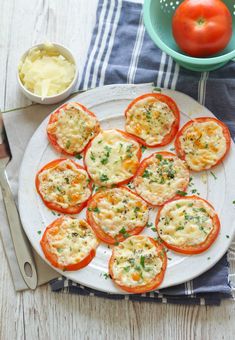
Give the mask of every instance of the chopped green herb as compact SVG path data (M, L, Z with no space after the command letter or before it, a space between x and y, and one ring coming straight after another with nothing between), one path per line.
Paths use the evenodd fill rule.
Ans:
M107 181L110 179L106 176L108 175L102 174L100 177L100 181L103 182Z
M226 235L226 238L230 238L230 236L228 235Z
M61 187L57 186L56 188L60 193L62 191Z
M182 207L181 206L181 205L177 203L176 206L178 208Z
M108 163L108 158L105 158L101 160L101 163L104 165Z
M125 228L124 227L118 232L120 233L126 238L130 236L127 232Z
M173 147L169 149L171 150L169 151L175 151L175 148Z
M155 157L161 161L162 161L163 156L160 154L156 154L156 156Z
M52 213L53 215L57 215L56 214L53 210Z
M40 236L41 232L39 229L37 232Z
M157 228L153 227L150 229L155 232L157 230L155 229Z
M182 226L180 226L176 228L176 231L183 230L185 228Z
M146 225L147 228L149 228L153 226L153 223L149 223L149 221Z
M145 178L149 178L151 174L151 172L150 172L146 169L143 174L142 177Z
M141 255L140 259L140 263L143 268L145 268L145 256L143 256Z
M129 272L131 267L132 266L127 266L123 268L126 272Z
M57 248L57 251L58 253L62 253L64 249L62 248Z
M154 87L152 91L153 92L161 92L161 88L157 87Z
M82 159L82 156L80 154L77 154L73 156L78 159Z
M107 273L103 273L104 278L106 279L110 278L110 275Z
M93 152L91 152L90 159L93 161L95 161L95 157Z
M199 211L206 213L206 209L202 208L199 208Z
M211 171L210 170L210 174L213 176L215 180L217 180L217 176Z
M69 139L66 143L66 147L65 145L66 149L69 149L71 145L71 141Z
M192 207L193 205L193 203L189 203L188 206L188 207Z
M140 209L139 207L135 207L134 210L135 213L141 210Z
M119 242L117 241L113 244L116 246L120 245L119 244Z
M235 204L235 200L231 203Z
M207 260L210 260L211 258L212 257L208 257Z
M65 177L65 180L68 185L69 183L69 178Z
M141 148L142 153L144 153L146 149L146 146L142 145Z
M180 190L177 190L176 193L177 194L181 196L186 196L187 194L188 193Z
M197 192L197 189L194 189L190 191L193 193L193 194Z
M99 213L100 211L98 207L97 207L93 208L93 210L94 212Z

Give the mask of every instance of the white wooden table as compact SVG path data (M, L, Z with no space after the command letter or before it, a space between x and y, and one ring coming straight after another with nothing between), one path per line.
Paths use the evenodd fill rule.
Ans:
M113 301L92 297L88 297L51 293L49 285L38 288L35 292L29 291L15 294L3 248L0 242L0 340L26 339L31 340L41 339L50 340L114 339L187 339L227 339L235 339L235 303L231 301L223 302L221 307L185 306L163 305L123 301ZM16 68L17 62L22 52L33 44L43 41L55 41L63 43L73 50L78 57L78 63L81 71L83 66L95 19L97 0L0 0L0 20L1 24L0 37L0 73L1 77L0 86L0 107L5 110L31 104L19 92L16 81Z

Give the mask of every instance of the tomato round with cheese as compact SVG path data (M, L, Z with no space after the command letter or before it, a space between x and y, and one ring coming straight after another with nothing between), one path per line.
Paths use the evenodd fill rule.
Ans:
M168 248L180 253L189 254L198 254L208 249L217 238L220 228L220 222L217 214L209 202L197 196L188 196L183 198L171 201L165 204L159 211L156 220L156 226L157 232L162 241Z
M167 258L163 246L152 238L144 235L138 235L130 237L118 245L113 248L112 255L109 262L109 272L110 276L116 285L127 292L136 293L144 293L155 289L160 285L163 280L167 263Z
M147 158L142 161L133 182L135 187L136 192L149 204L153 206L158 206L163 204L167 201L177 196L177 193L186 190L189 182L189 171L185 162L180 159L174 154L166 151L158 152L151 155Z
M86 221L68 216L64 216L57 219L48 226L45 231L40 242L43 252L46 258L53 266L62 270L71 271L80 269L88 265L95 256L97 247L99 243L92 229Z
M91 195L91 185L89 177L85 169L71 159L57 159L47 164L37 173L35 182L37 191L41 197L45 205L50 209L65 213L72 214L78 213L86 206L87 202Z
M118 188L114 188L98 192L89 200L87 208L87 219L99 239L108 244L115 244L124 240L129 236L139 234L144 228L148 221L148 213L149 213L147 204L141 198L126 187L120 187Z
M208 170L223 161L230 148L231 142L231 136L228 127L223 123L215 118L207 117L203 117L194 119L185 124L178 133L175 140L175 147L177 155L186 161L191 170L196 171Z
M176 103L168 96L158 93L148 93L136 98L130 103L125 112L126 122L126 131L134 136L142 144L149 147L163 146L169 144L173 139L178 131L180 118L180 113Z
M141 157L141 149L139 144L128 134L120 130L114 129L110 130L105 130L100 132L89 144L85 151L84 161L87 171L94 182L99 186L104 186L119 185L128 183L135 174L139 165L139 161Z
M68 103L64 104L51 114L49 122L47 128L47 132L48 138L52 146L58 151L65 154L74 155L81 153L89 142L91 140L97 135L100 130L100 126L98 121L95 115L84 106L82 104L73 102Z

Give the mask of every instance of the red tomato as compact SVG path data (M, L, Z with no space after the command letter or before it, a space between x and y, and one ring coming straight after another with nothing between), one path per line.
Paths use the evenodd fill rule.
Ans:
M59 231L60 226L63 221L64 217L65 216L62 216L51 223L46 229L40 242L43 252L46 258L53 266L62 270L71 271L77 270L82 268L88 265L95 256L96 255L96 251L95 249L91 249L91 250L87 256L79 262L71 264L69 264L65 266L61 266L58 261L58 256L50 250L50 236L48 239L48 235L56 235Z
M176 10L172 22L172 27L173 35L178 45L184 52L194 57L206 57L217 53L225 48L231 39L232 33L232 17L230 12L224 3L219 0L184 0Z
M226 150L223 156L214 164L210 167L213 167L221 163L229 152L231 144L231 137L230 132L228 128L224 123L217 119L212 117L203 117L199 118L196 118L188 122L181 128L177 134L175 141L175 147L176 153L181 159L185 160L186 155L183 149L180 141L180 137L184 134L185 130L191 126L194 122L200 123L213 121L220 125L223 131L223 134L226 141ZM205 170L203 167L199 170L192 169L194 170L192 171L200 171ZM208 168L205 169L208 170Z
M102 201L103 198L107 196L108 192L106 191L100 191L102 192L98 192L88 201L87 210L87 220L88 222L99 239L108 244L115 244L115 243L124 241L126 239L126 235L119 233L115 238L110 235L104 231L100 225L96 223L94 218L93 215L94 214L93 209L97 207L97 202ZM146 223L145 225L135 227L134 229L130 230L126 227L126 233L130 236L139 234L145 227ZM138 196L139 197L137 194L125 187L120 187L120 189L124 191L128 191L134 195ZM142 203L145 205L145 202Z
M166 95L158 93L147 93L136 98L130 103L125 111L125 117L127 117L128 112L132 107L134 105L139 101L149 97L153 97L162 102L163 102L169 106L169 107L172 111L175 117L175 120L171 127L171 128L170 132L166 135L164 137L161 143L156 144L152 145L148 144L145 140L137 136L138 135L131 134L131 136L144 146L153 148L167 145L168 144L173 140L179 128L180 118L180 112L177 105L173 99Z
M75 155L79 153L79 154L83 152L90 139L87 142L87 143L83 149L72 153L65 149L67 148L63 148L58 144L57 139L58 139L56 134L47 131L47 135L49 140L51 144L58 152L68 155ZM57 121L62 109L64 109L65 110L69 104L74 104L81 107L81 109L89 115L93 117L97 118L93 112L89 111L86 107L81 104L77 102L76 103L70 102L71 103L66 103L61 106L53 112L50 116L49 122L48 125ZM97 121L97 124L95 128L95 132L93 137L92 138L92 139L99 133L100 129L99 123Z
M68 214L76 214L83 210L83 209L87 204L87 202L90 197L85 201L81 203L76 206L70 206L66 208L64 208L57 204L52 202L46 201L40 191L40 187L39 174L43 171L47 169L55 167L56 165L65 160L67 159L60 159L54 160L51 162L47 164L41 169L38 172L36 176L35 183L37 191L44 203L49 209ZM79 169L85 170L84 168L75 162L71 160L76 166ZM91 193L92 191L92 186L91 181L88 185L90 189Z
M113 266L115 260L114 253L114 251L109 261L109 273L111 277L117 286L126 291L130 293L133 293L138 294L143 293L154 290L161 284L164 278L165 273L167 265L167 258L166 253L163 246L158 242L153 239L153 238L149 237L150 241L153 243L157 250L157 251L161 258L162 262L162 267L160 273L157 274L151 281L144 285L133 287L132 287L125 285L121 285L117 283L114 279Z
M185 254L198 254L203 252L209 248L213 243L216 239L219 233L220 229L220 221L217 214L215 213L212 219L213 228L203 243L193 246L178 246L170 244L163 240L162 241L165 246L170 249L177 252ZM205 202L213 209L214 209L212 205L206 200L194 195L192 196L187 196L182 198L182 197L176 200L171 200L173 201L188 200L200 200ZM163 205L159 210L157 215L155 224L156 226L157 231L159 231L157 227L160 219L160 215L162 210L164 207ZM161 237L160 233L158 237Z

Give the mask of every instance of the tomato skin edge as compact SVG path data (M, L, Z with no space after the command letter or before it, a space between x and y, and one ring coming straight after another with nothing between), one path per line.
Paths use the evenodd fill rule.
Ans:
M175 246L168 243L161 239L163 244L169 249L170 249L176 252L188 255L199 254L205 251L213 244L217 237L219 233L220 229L220 221L218 216L210 202L198 196L194 195L190 196L186 196L182 198L182 197L178 199L173 199L167 203L180 200L181 199L192 199L204 201L207 204L214 210L215 214L212 219L213 223L213 230L202 244L194 246L186 247ZM159 221L161 212L164 207L164 204L159 210L156 217L155 221L155 225L157 232L158 236L161 238L157 228Z

